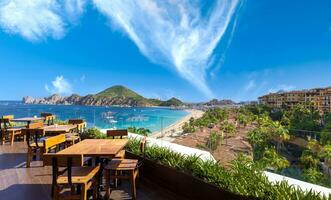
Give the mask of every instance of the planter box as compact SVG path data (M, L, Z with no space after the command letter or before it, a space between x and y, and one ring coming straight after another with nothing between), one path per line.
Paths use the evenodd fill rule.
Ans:
M241 196L220 188L212 184L208 183L189 174L184 173L173 168L159 164L153 161L146 159L145 158L143 164L140 170L141 178L145 178L179 195L187 198L191 200L197 200L206 199L211 200L215 199L220 200L222 199L237 200L255 199L250 197ZM126 157L134 159L144 159L141 157L126 151Z

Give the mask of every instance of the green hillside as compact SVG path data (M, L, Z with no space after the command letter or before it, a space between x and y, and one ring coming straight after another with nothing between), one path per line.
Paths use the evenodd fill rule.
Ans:
M123 86L117 85L111 87L96 94L91 96L95 99L103 101L105 99L111 100L113 104L114 103L120 105L125 104L143 106L179 106L183 105L183 102L175 98L169 99L168 101L164 101L156 99L150 99L146 98L131 90Z
M100 92L93 96L96 98L118 98L116 97L125 98L131 98L137 100L141 100L145 98L135 92L123 86L117 85L118 86L113 86L105 90Z
M178 99L176 98L172 98L166 101L161 102L159 105L160 106L175 106L179 107L177 106L182 106L184 103Z

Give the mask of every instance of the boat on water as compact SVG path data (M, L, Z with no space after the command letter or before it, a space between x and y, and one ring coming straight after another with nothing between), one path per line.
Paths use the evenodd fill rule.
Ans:
M108 111L106 112L104 112L101 114L103 119L105 119L103 120L110 124L114 124L118 122L113 115L114 115L114 112Z
M139 115L140 116L136 116L130 117L126 120L128 121L133 122L139 122L148 121L149 119L149 117L147 117Z

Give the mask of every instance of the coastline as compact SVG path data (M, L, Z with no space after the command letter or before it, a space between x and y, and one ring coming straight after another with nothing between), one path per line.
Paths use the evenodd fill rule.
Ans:
M173 140L171 137L174 135L180 134L182 131L182 126L183 126L185 122L189 122L190 118L192 117L196 119L197 118L201 118L204 113L203 111L194 109L186 109L188 110L184 110L189 113L184 117L180 119L174 123L165 128L161 131L157 131L152 133L149 137L156 138L160 138L169 140Z

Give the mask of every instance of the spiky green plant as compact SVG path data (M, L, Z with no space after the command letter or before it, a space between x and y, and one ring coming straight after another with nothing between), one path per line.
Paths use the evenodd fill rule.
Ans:
M207 139L206 143L206 147L211 150L214 151L216 150L220 143L221 137L221 135L214 131L212 131Z
M166 166L172 167L180 171L191 174L195 177L199 178L207 182L215 185L221 188L227 189L232 192L246 196L257 197L261 199L274 200L299 200L303 199L312 200L331 200L331 197L322 196L318 193L311 191L304 191L299 188L288 185L285 181L274 183L269 182L266 176L262 172L262 168L260 164L253 161L249 158L243 155L239 155L231 164L230 169L225 169L224 167L220 166L218 162L211 160L204 161L197 155L189 156L178 153L166 148L154 146L146 146L144 157ZM126 149L138 155L140 155L139 145L140 141L136 139L130 139Z

